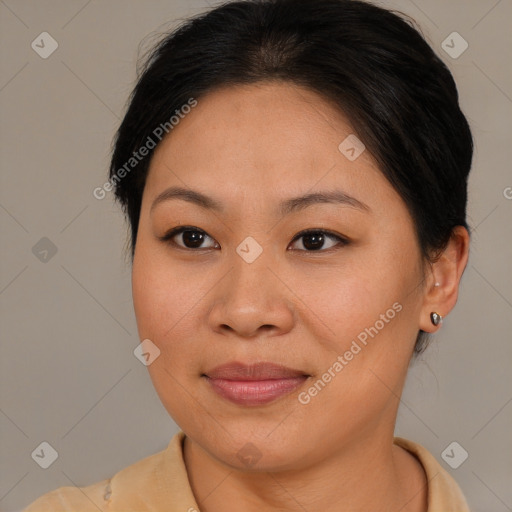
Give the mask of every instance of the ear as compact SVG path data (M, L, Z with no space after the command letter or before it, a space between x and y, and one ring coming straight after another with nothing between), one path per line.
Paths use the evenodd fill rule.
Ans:
M457 300L460 280L467 264L469 253L469 233L463 226L456 226L446 247L436 261L430 264L430 272L426 279L426 285L423 305L421 310L419 328L424 331L432 333L439 329L440 325L434 326L431 320L431 313L435 312L444 317L453 309Z

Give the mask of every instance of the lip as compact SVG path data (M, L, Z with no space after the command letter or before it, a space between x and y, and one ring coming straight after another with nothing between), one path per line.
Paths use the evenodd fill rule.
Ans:
M253 406L262 405L273 401L292 392L304 383L310 377L305 372L268 362L262 362L248 365L237 362L232 362L217 367L203 374L213 390L222 397L238 405Z

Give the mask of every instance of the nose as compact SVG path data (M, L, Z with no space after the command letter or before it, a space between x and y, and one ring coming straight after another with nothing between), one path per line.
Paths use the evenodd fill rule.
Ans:
M233 258L231 269L216 287L211 297L213 304L209 311L209 325L212 330L223 335L250 339L284 334L292 329L295 319L295 310L292 300L293 294L281 279L275 265L263 254L254 262L248 263L236 254Z

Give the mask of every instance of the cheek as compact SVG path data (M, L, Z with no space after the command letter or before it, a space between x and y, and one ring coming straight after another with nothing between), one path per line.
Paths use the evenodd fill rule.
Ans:
M188 262L184 263L170 257L165 247L147 242L142 234L134 259L132 274L132 289L134 306L140 340L149 339L160 349L161 356L148 368L152 377L156 377L158 372L167 382L166 386L172 385L167 375L168 371L181 382L185 379L197 378L199 370L198 365L193 363L203 360L205 343L204 328L204 317L208 303L208 296L221 277L207 265Z
M356 424L363 425L380 416L389 404L395 404L406 374L417 330L413 315L418 303L418 294L413 292L418 283L419 273L412 257L406 261L402 258L383 258L383 251L368 259L362 258L333 273L328 280L308 277L307 296L303 301L314 306L314 311L329 325L329 334L320 338L323 346L323 373L316 377L330 382L326 385L319 384L321 398L312 400L312 410L318 409L318 414L325 406L338 417L349 414L353 422L347 429ZM329 368L336 376L330 380ZM328 287L322 284L328 282Z
M289 276L290 288L294 289L303 303L304 318L308 318L314 325L315 332L320 335L322 340L331 340L333 349L341 350L361 333L378 322L378 326L382 331L381 316L383 314L386 327L396 322L398 305L393 308L394 303L400 302L403 296L404 276L409 270L402 268L392 268L383 260L376 265L374 257L358 257L344 259L342 264L332 267L316 268L312 266L306 270Z
M313 305L316 314L323 319L330 329L316 330L317 352L321 357L317 375L301 399L303 404L310 399L309 405L304 405L312 421L322 425L325 435L337 439L346 439L358 432L373 428L396 406L408 365L412 347L409 341L414 331L410 328L400 286L391 286L385 281L372 280L365 271L360 275L347 276L343 281L331 280L329 290L321 289L318 284L314 287L312 279L309 295L303 302ZM325 421L325 411L329 411L329 422Z
M332 408L346 407L354 413L358 403L381 403L389 399L390 389L395 389L406 371L417 331L414 314L418 303L418 294L413 292L420 278L413 257L407 259L400 257L390 249L381 248L373 253L355 258L348 258L338 268L320 269L302 273L299 295L308 308L303 307L304 317L311 322L310 329L316 340L316 353L321 354L320 377L330 369L337 375L322 393L325 399L332 402ZM294 285L299 287L299 281L294 281ZM337 359L342 355L342 363Z
M188 383L199 376L197 368L189 362L201 360L201 349L200 336L194 335L199 327L194 316L197 312L198 302L205 292L201 287L201 280L171 264L168 258L164 261L158 254L158 250L153 250L140 244L134 259L132 274L132 292L139 336L140 340L149 339L160 349L160 355L148 368L149 374L157 393L168 412L179 425L186 425L189 417L202 417L196 400L192 400Z
M165 255L161 248L147 243L142 238L137 248L133 263L132 278L132 288L134 307L140 334L142 336L162 342L165 337L172 336L174 331L183 321L201 295L201 273L183 272L183 268L178 265Z

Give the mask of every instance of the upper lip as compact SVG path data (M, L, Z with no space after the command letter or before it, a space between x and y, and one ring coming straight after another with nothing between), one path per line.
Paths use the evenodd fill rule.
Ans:
M305 372L269 362L260 362L252 364L245 364L238 362L230 362L216 367L204 374L208 377L214 379L236 380L243 381L273 380L308 376Z

